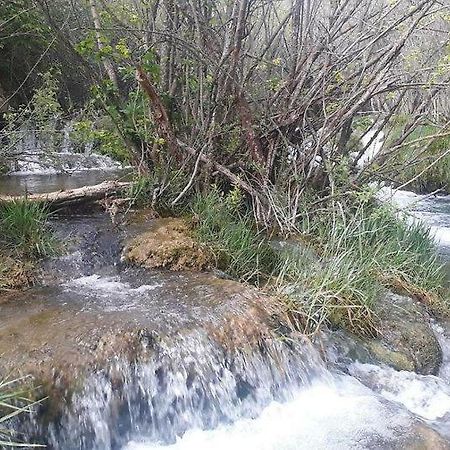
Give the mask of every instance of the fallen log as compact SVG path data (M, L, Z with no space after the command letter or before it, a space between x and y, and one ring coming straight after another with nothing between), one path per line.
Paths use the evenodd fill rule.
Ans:
M90 186L85 186L78 188L66 190L61 190L49 193L31 194L20 196L0 195L0 203L7 203L22 200L26 198L29 201L49 204L52 208L57 207L67 206L71 204L78 204L87 202L91 202L123 194L131 184L131 182L106 181L99 184Z

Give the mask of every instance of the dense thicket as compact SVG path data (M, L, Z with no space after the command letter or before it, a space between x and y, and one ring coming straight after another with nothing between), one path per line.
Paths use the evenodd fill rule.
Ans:
M33 87L38 87L44 62L59 80L59 102L86 109L75 130L85 139L103 139L112 152L133 162L143 172L156 174L162 190L183 172L185 183L173 183L179 193L195 184L216 182L223 185L237 185L251 197L258 221L288 230L299 215L300 200L311 187L326 197L373 180L398 178L405 167L421 166L401 183L406 184L446 159L448 149L435 143L448 135L449 31L449 6L437 0L370 1L366 0L178 0L55 1L39 0L18 0L1 7L2 63L0 83L23 101L30 100ZM420 126L432 132L410 138ZM377 153L379 142L385 142L381 151Z

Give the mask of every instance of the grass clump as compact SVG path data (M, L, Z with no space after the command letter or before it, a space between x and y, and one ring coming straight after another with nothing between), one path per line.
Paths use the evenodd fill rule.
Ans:
M44 257L53 253L55 249L55 241L49 229L48 223L49 213L45 205L36 202L32 202L26 199L17 200L0 205L0 225L1 235L0 240L3 246L11 253L15 253L21 256L28 257Z
M44 205L26 199L0 204L0 289L16 289L31 284L33 269L36 260L53 254L56 250L56 241L51 232L48 225L49 213Z
M249 281L259 284L271 274L276 264L276 254L270 245L264 234L258 231L250 215L243 206L241 194L238 189L234 189L227 195L222 195L215 186L207 195L197 195L194 199L191 206L194 217L196 234L199 240L208 246L216 259L218 268L224 271L233 277L245 281Z
M336 201L319 210L310 208L306 202L304 211L314 211L298 223L299 234L278 247L264 232L258 231L252 218L243 205L239 191L235 190L224 196L215 188L205 195L197 195L192 204L196 234L199 240L209 246L216 259L218 267L235 278L260 285L264 282L266 288L273 289L286 300L288 313L302 331L313 331L325 323L348 329L359 334L377 335L377 313L379 301L388 289L415 297L437 312L448 311L442 291L444 284L444 271L438 259L432 237L428 229L421 224L399 216L391 207L377 204L372 196L349 194L340 202Z
M188 182L184 171L180 170L175 171L168 168L163 169L156 169L149 174L136 176L128 190L127 196L130 201L130 205L136 207L150 207L155 209L162 213L169 213L180 212L185 205L187 196L175 204L173 203Z
M352 199L350 204L335 203L333 207L320 211L300 224L317 256L315 261L298 261L284 260L278 276L280 291L288 293L290 307L302 316L308 328L314 328L326 321L362 334L375 334L377 326L377 303L385 290L389 289L415 297L437 312L448 309L443 297L444 271L438 259L432 237L428 229L420 223L410 221L398 216L390 207L377 205L371 200ZM291 291L284 289L287 284Z
M156 183L153 177L147 175L137 176L128 189L127 196L130 200L132 206L141 207L147 206L151 205L152 201L153 194L155 187Z

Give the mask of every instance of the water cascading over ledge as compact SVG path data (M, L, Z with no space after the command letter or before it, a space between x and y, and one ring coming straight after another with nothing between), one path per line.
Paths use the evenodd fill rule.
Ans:
M242 418L254 418L272 401L289 401L298 387L306 387L315 379L328 376L320 356L306 338L298 337L294 340L268 337L238 348L232 343L219 342L222 338L209 337L205 331L195 331L169 338L161 339L152 334L141 333L139 353L132 363L120 357L106 368L98 369L85 380L82 387L74 392L56 418L46 425L37 416L27 428L40 431L35 434L35 439L43 440L51 449L90 449L94 450L119 449L131 440L144 437L150 441L167 444L172 443L188 429L211 429L223 424L228 424ZM41 417L45 417L45 411L41 411Z
M45 132L40 132L29 125L23 126L13 133L8 134L9 142L7 146L9 158L9 174L44 174L67 173L91 170L116 170L122 167L120 163L107 156L95 153L93 143L80 144L73 141L72 137L73 121L67 120L59 131L55 122L55 128Z

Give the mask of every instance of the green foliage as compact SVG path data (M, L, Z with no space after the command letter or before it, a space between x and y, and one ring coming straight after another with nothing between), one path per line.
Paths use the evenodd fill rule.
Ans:
M59 87L59 82L57 76L61 73L55 69L51 69L40 75L42 80L42 84L35 92L32 98L31 103L33 118L34 123L41 129L54 129L54 120L58 118L62 115L62 108L58 99Z
M440 159L438 163L429 168L430 165L445 152L450 149L450 136L445 136L432 140L428 147L429 141L422 138L426 138L439 133L439 127L430 124L418 125L407 138L405 147L400 152L396 152L394 156L389 162L394 171L393 177L401 184L405 183L419 175L413 182L409 184L409 188L417 192L423 193L432 192L440 189L448 193L450 192L450 154ZM391 136L391 141L394 142L399 136L403 128L403 120L398 118ZM411 143L418 139L423 139L416 143ZM424 148L428 146L427 150L424 153Z
M111 121L100 120L96 122L88 116L81 118L73 124L73 130L70 137L78 144L89 144L93 143L95 148L98 153L109 156L116 160L126 164L130 163L130 154L121 137L110 122Z
M58 79L60 72L55 68L51 68L43 73L39 74L41 81L40 86L35 90L30 102L25 106L21 106L15 109L11 108L4 114L5 124L5 134L9 137L21 136L22 132L20 128L24 127L35 130L40 140L44 145L45 151L50 152L59 148L62 138L61 132L57 126L63 114L63 110L58 98L60 87Z
M209 246L216 258L218 267L233 277L245 281L251 281L258 284L272 272L276 263L276 255L263 234L255 230L253 221L249 215L242 211L241 195L237 188L225 196L214 187L207 195L197 195L192 205L197 236L201 241Z
M315 212L298 223L302 233L276 248L275 242L270 243L265 235L256 231L254 222L245 209L240 191L236 188L224 196L214 187L207 195L197 195L192 204L197 235L200 241L208 245L216 256L218 267L235 278L256 283L276 279L275 287L278 293L283 295L292 316L299 320L305 331L311 331L325 322L361 334L375 334L377 322L376 313L377 302L387 288L416 297L436 312L449 310L443 296L444 271L437 257L433 240L428 229L418 223L412 223L397 215L394 210L377 204L369 191L347 196L344 204L337 202L323 209L311 208L308 201L303 210Z
M151 205L153 196L153 193L156 186L156 180L154 176L150 176L138 176L133 182L130 187L128 192L127 197L131 199L132 205L140 207L147 206Z
M181 212L186 203L181 201L174 206L172 203L186 185L188 181L187 176L182 170L173 171L168 165L161 164L153 170L150 174L137 176L130 188L127 195L131 200L131 204L135 206L142 207L150 206L163 214L168 213L172 214Z
M0 205L0 241L3 247L23 257L43 257L51 254L55 251L56 245L55 241L49 229L48 223L49 213L44 205L24 199L25 200L18 200Z

